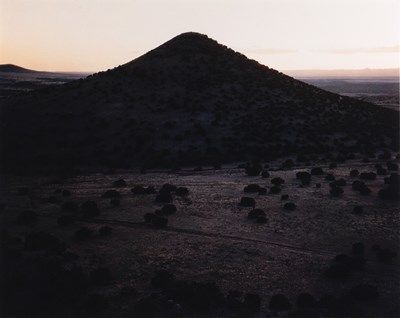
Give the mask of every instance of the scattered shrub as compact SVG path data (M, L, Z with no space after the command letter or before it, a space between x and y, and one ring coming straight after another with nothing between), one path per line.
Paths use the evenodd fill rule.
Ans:
M19 196L24 196L29 194L29 188L27 187L21 187L23 188L19 188L17 193L18 193Z
M296 209L296 205L295 204L291 202L286 202L288 203L285 203L283 208L286 210L291 211L295 210Z
M356 169L354 169L350 171L350 176L353 177L358 177L359 175L359 171Z
M256 219L256 223L262 224L266 224L268 221L268 219L264 216L258 216Z
M65 201L61 206L63 211L71 212L75 212L79 210L79 207L77 203L72 201Z
M62 196L67 197L71 196L71 191L65 189L65 190L62 191Z
M37 214L35 211L31 211L27 210L29 211L24 211L20 212L17 218L17 223L26 225L28 224L35 223L33 222L37 221Z
M265 217L266 215L264 211L265 210L259 209L255 209L251 210L248 214L248 218L251 219L256 219L256 218L261 216Z
M161 216L159 216L155 215L151 222L152 222L153 226L157 228L162 228L166 227L168 223L168 219Z
M255 207L256 203L254 199L249 197L242 197L240 202L239 205L245 207Z
M258 193L260 188L261 187L257 184L251 184L244 187L244 192L247 193Z
M102 226L99 230L99 235L103 237L108 236L110 236L112 233L112 228L108 226Z
M353 209L353 213L356 214L362 214L363 212L363 207L359 206L355 206Z
M323 175L324 173L323 169L319 167L315 167L311 169L311 175Z
M176 195L181 196L187 196L189 194L189 190L185 187L178 187L176 190Z
M118 191L114 190L110 190L106 191L101 197L104 198L118 198L120 197L120 193Z
M271 182L273 184L276 186L279 186L285 183L285 179L284 181L283 179L279 177L276 177L272 179Z
M340 187L332 187L330 191L331 195L335 196L339 196L339 195L343 194L344 190Z
M89 278L90 276L90 282L95 285L106 285L110 283L112 279L112 275L110 269L102 267L99 267L90 272Z
M156 216L154 213L147 213L144 215L144 219L146 223L151 223Z
M116 207L120 206L120 200L118 199L111 199L110 201L110 205L114 207Z
M124 179L121 179L114 181L112 184L113 187L126 187L127 185Z
M281 188L278 186L274 185L274 186L270 188L270 193L273 194L277 194L281 192Z
M270 300L269 305L270 310L277 311L287 311L291 309L291 304L285 295L281 294L276 294L272 296Z
M316 299L310 294L306 293L301 293L297 298L296 302L296 306L299 308L306 309L310 309L315 307L317 302L316 303Z
M85 217L93 217L99 215L99 210L97 205L96 202L92 201L84 201L86 202L82 203L81 208Z
M378 299L379 295L378 291L376 287L368 284L360 284L362 285L358 285L351 288L349 293L351 298L357 301L364 302L370 302L375 301Z
M376 174L373 172L362 172L361 174L360 172L359 178L362 180L375 180L376 178Z
M267 170L263 170L261 174L262 178L269 178L270 176L269 172Z
M71 215L62 215L57 218L57 224L60 226L65 226L69 225L73 223L74 219Z
M175 205L173 204L167 204L163 206L161 210L162 214L166 215L170 215L175 213L177 210Z
M92 230L87 227L81 227L81 228L75 231L75 238L79 240L85 240L91 238L93 234Z
M261 304L261 299L257 294L247 293L244 298L243 307L246 311L253 312L251 313L259 312Z

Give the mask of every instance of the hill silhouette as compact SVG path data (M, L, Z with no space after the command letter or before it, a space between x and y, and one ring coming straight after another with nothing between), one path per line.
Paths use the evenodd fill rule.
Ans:
M129 167L133 166L162 167L215 164L258 158L266 160L289 155L299 156L322 155L331 158L348 156L353 153L372 156L378 151L398 151L398 112L327 92L299 81L249 59L204 35L190 32L178 36L133 61L110 70L59 86L33 92L24 97L13 100L2 106L1 140L2 166L9 171L50 171L75 167Z
M0 67L0 72L17 73L35 73L38 71L28 69L12 64L1 64Z

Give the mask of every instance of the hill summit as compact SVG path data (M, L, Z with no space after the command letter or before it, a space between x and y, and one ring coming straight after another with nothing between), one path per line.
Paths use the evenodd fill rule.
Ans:
M267 160L290 155L304 158L308 156L345 157L355 153L372 156L377 151L398 151L398 112L327 92L299 81L258 63L201 34L191 32L182 34L128 63L107 71L59 86L33 92L2 105L1 134L2 166L11 171L50 171L75 167L130 167L135 166L158 167L218 164L256 158Z

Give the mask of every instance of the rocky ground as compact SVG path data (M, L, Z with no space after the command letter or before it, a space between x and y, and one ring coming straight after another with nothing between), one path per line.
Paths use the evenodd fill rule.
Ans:
M2 316L29 316L74 317L79 316L134 317L396 317L399 313L399 260L397 256L400 239L399 230L400 226L397 170L398 158L354 159L339 163L318 160L310 163L299 163L292 160L272 162L250 177L252 170L225 165L220 169L189 169L177 171L149 171L141 173L130 171L118 171L69 177L4 177L0 188L2 229Z

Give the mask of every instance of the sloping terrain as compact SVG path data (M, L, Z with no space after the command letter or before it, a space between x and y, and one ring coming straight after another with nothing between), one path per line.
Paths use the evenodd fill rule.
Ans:
M145 166L179 167L191 164L202 165L213 165L256 157L267 160L290 154L320 154L345 157L354 152L372 156L378 150L398 151L398 113L324 91L296 80L251 60L203 35L195 33L186 33L176 37L132 62L61 86L37 91L9 102L1 107L1 157L3 170L18 172L52 172L69 168L85 168Z

